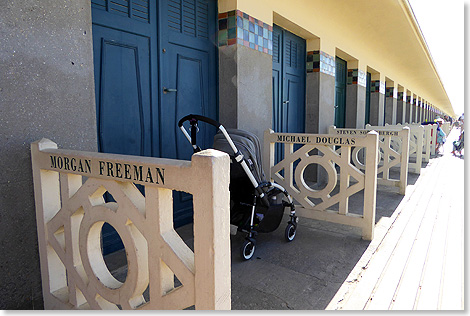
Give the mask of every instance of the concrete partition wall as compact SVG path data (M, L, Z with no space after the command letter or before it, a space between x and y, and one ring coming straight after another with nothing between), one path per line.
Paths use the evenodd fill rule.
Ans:
M384 123L387 124L396 124L397 102L397 86L393 81L389 80L386 81L385 106L385 112Z
M264 130L272 127L273 100L272 97L272 55L245 46L240 44L231 45L219 47L219 120L225 127L249 130L262 139Z
M396 124L402 123L401 124L405 123L406 101L406 95L402 87L399 86L398 88L397 109L396 120Z
M43 139L32 144L31 149L43 296L45 309L149 309L154 310L195 308L205 310L225 310L231 307L230 245L229 158L227 154L214 150L206 150L192 156L191 162L187 161L56 149L57 145L49 140ZM127 259L127 275L123 283L113 277L103 258L101 247L101 230L104 223L108 223L117 231L123 242ZM193 194L194 218L194 253L183 241L173 228L173 189ZM115 201L107 203L104 196L108 192ZM145 195L141 193L136 184L145 188ZM175 277L180 281L181 285L175 285Z
M365 124L366 91L366 71L365 66L361 68L361 64L357 61L347 61L348 70L348 74L346 92L346 96L345 127L350 128L362 128Z
M275 133L271 130L266 130L264 140L264 162L266 174L269 179L283 186L295 200L298 205L295 210L299 216L359 227L362 229L362 237L366 240L372 240L374 235L376 204L378 141L378 134L372 130L365 137L341 136L325 134L311 134ZM323 189L312 189L305 178L304 171L310 164L316 164L323 167L327 175L328 180ZM366 152L364 172L350 164L353 147L365 147ZM364 192L362 214L351 213L349 209L349 198L356 193L362 191ZM284 159L275 164L275 143L284 143ZM334 205L338 205L338 210L332 209ZM301 147L294 151L294 145ZM338 176L337 165L341 171ZM332 193L335 188L340 190Z
M97 140L94 89L91 9L89 0L60 1L52 0L31 1L23 0L10 0L1 2L0 9L0 154L2 169L0 176L0 253L0 299L0 309L42 309L42 302L39 263L30 155L30 143L44 136L51 138L69 148L91 151L97 150Z
M372 77L371 84L370 107L370 125L384 126L384 110L385 88L385 79L379 76L379 74L374 74Z
M307 41L307 45L308 49L307 56L312 55L313 60L319 59L317 63L312 63L311 68L307 61L306 91L306 116L305 129L306 133L326 133L330 125L334 123L335 107L335 80L334 55L330 54L321 50L319 41Z

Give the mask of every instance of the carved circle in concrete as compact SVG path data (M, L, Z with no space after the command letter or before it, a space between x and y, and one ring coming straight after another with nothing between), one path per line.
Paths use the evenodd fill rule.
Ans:
M96 290L99 295L110 302L116 304L122 304L129 301L132 298L144 292L148 284L148 265L147 244L143 236L133 223L129 221L127 217L118 212L118 205L115 203L104 203L106 204L91 207L91 210L86 211L79 229L80 253L84 267L90 283ZM111 225L117 232L121 238L126 251L128 267L127 278L123 284L112 276L105 263L101 249L101 231L102 227L105 222Z
M313 155L315 156L302 157L300 161L295 170L295 180L301 191L302 191L302 187L306 190L313 194L313 197L328 195L335 188L337 181L337 173L335 169L333 164L324 156ZM313 165L316 164L324 168L328 177L326 185L322 190L316 190L310 187L306 182L304 176L305 170L309 165Z

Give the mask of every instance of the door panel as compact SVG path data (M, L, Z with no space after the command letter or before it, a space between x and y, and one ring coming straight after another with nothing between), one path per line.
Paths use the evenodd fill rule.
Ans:
M150 155L150 73L148 68L150 48L148 38L131 35L124 32L95 26L93 32L97 33L95 46L96 55L101 57L100 63L96 63L98 77L97 102L97 109L99 141L99 148L100 152L136 155ZM119 105L119 110L115 109Z
M305 105L306 55L306 45L305 40L274 24L273 29L273 70L272 74L273 78L273 129L276 132L293 133L303 133L305 130ZM281 144L276 144L276 154L275 161L276 163L283 159L283 150L284 146Z
M217 32L217 2L213 0L163 0L159 1L139 0L91 0L92 14L96 96L99 151L106 152L171 158L190 159L192 153L191 147L180 131L176 132L176 124L181 117L190 113L202 114L217 119L217 44L215 40ZM192 221L192 205L191 196L177 192L174 201L174 215L175 227ZM200 137L205 145L212 145L212 134L201 126ZM103 228L103 236L107 236L103 242L107 248L115 250L112 233L107 234ZM163 93L163 87L179 90L175 92Z
M336 91L335 96L335 126L339 128L345 128L346 93L347 71L347 66L346 61L336 56L336 65L335 88Z
M151 94L157 85L157 74L155 70L156 58L150 53L156 50L157 44L156 3L143 0L132 0L124 2L119 5L115 2L104 0L91 0L95 87L98 137L98 148L100 152L148 156L152 155L152 132L154 128L151 117L152 109L157 106L157 99ZM123 248L122 240L112 226L106 223L102 227L103 254L107 254ZM105 198L108 202L114 200L110 195L106 193Z
M273 129L277 132L304 132L305 127L305 80L306 76L305 59L306 50L305 45L305 40L283 29L274 24L273 31Z
M163 87L177 90L162 94L160 111L161 115L160 125L161 149L161 157L190 160L192 153L192 147L177 126L178 120L189 114L198 114L217 119L217 46L215 42L215 37L209 34L217 34L217 14L215 1L199 0L165 0L160 2L162 7L161 25L167 26L166 32L162 33L161 75ZM174 217L175 227L183 225L192 221L192 198L190 194L176 191L173 195L174 201ZM197 136L197 143L203 149L212 147L216 128L201 122Z

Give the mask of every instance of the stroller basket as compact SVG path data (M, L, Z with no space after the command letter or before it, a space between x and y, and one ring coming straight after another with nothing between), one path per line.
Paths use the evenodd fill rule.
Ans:
M227 130L218 122L209 118L198 115L189 115L184 117L178 122L178 126L191 144L195 153L201 150L196 143L198 121L203 121L218 128L218 132L214 137L214 143L213 148L224 152L231 156L230 177L230 199L231 205L230 221L232 225L236 225L238 231L246 233L245 241L241 248L242 259L247 260L252 259L255 249L257 233L268 233L277 229L281 223L285 207L290 207L290 219L285 231L285 239L290 242L295 238L298 219L296 215L292 199L285 189L280 185L266 181L262 166L260 143L257 136L247 131L232 129ZM187 132L183 125L185 121L190 121L190 133Z

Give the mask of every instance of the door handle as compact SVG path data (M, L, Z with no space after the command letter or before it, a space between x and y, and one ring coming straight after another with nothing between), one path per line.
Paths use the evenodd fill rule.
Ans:
M177 89L171 89L164 87L163 88L163 93L166 94L170 92L177 92Z
M287 100L282 103L284 104L288 104L289 102L289 100Z
M340 107L338 106L334 106L335 109Z

